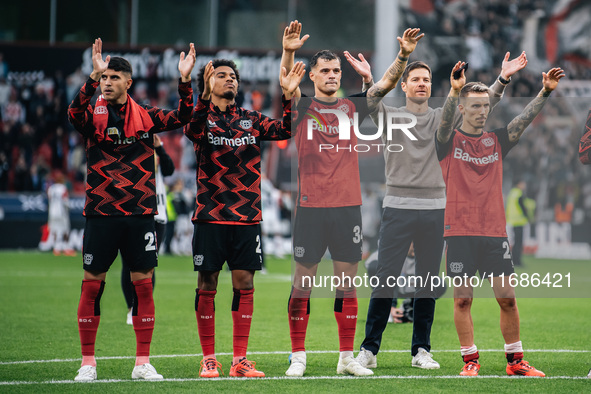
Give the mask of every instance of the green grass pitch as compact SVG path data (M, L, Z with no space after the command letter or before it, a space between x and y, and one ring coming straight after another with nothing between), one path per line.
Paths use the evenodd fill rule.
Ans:
M547 373L547 378L511 378L506 376L498 307L493 298L475 298L473 308L476 342L481 352L481 376L474 378L457 377L462 365L454 324L452 299L446 297L438 300L432 334L432 352L442 369L427 371L411 367L410 344L412 329L411 324L388 324L374 377L350 378L336 375L338 340L331 298L313 298L307 339L308 367L304 378L285 378L290 347L287 313L291 266L289 259L267 258L268 274L255 276L255 306L249 346L249 356L266 375L266 379L251 380L228 378L232 350L231 285L229 272L222 272L216 300L216 349L226 377L208 381L198 377L200 352L194 308L196 278L190 257L160 257L155 291L156 323L151 350L151 362L166 379L162 382L135 382L130 377L134 361L135 339L132 327L125 324L126 308L120 287L120 260L110 270L101 304L101 318L96 347L98 382L84 384L73 382L81 357L76 317L82 274L82 257L56 257L49 253L4 251L0 255L0 392L147 392L213 391L234 392L381 392L389 391L432 392L466 391L473 392L591 392L591 379L585 379L591 365L591 300L587 298L518 298L521 320L521 334L527 361ZM591 262L526 259L526 269L550 269L559 265L562 272L573 272L573 280L584 283L591 269ZM362 342L368 298L361 298L355 347ZM330 270L331 264L323 261L324 270Z

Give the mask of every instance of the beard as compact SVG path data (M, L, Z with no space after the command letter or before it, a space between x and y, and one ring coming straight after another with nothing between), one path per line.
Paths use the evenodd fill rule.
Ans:
M236 95L233 91L229 90L227 91L225 91L222 95L223 98L227 100L234 100L236 96Z

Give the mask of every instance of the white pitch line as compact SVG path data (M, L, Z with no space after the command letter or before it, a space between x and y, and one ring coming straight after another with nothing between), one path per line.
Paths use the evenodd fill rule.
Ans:
M346 376L321 376L299 377L274 377L252 378L233 378L229 377L217 378L177 378L165 379L155 382L200 382L223 381L245 381L254 382L263 380L272 381L295 380L357 380L364 379L368 380L375 379L397 379L401 380L408 379L526 379L575 380L588 379L587 377L575 376L554 376L541 378L537 377L510 376L504 375L481 375L474 377L467 377L456 375L433 376L417 375L404 376L400 375L382 375L378 376L368 376L364 377ZM112 383L143 382L149 382L145 380L121 379L107 379L105 380L98 380L91 382L76 382L72 380L28 381L0 381L0 386L48 384L89 384Z
M0 365L14 365L23 364L46 363L79 362L81 358L72 358L68 359L33 360L7 361L0 361ZM525 353L591 353L591 350L556 349L526 349ZM249 351L248 355L289 355L290 351ZM167 358L190 357L201 357L204 355L199 353L197 354L184 354L162 355L150 355L151 358ZM131 359L135 359L135 356L104 356L102 357L96 357L96 360L108 360ZM333 350L305 351L309 354L335 354L340 352ZM458 353L459 349L435 350L432 349L432 353ZM407 350L381 350L380 353L411 353ZM500 349L479 349L479 352L505 352ZM217 356L230 356L234 353L216 353Z

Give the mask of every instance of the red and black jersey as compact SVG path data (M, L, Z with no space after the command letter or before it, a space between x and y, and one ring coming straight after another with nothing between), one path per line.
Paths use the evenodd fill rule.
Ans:
M229 224L255 223L262 220L261 206L260 173L261 150L260 145L262 140L283 140L291 137L291 101L283 99L283 120L274 120L258 112L230 105L224 113L212 103L199 97L191 122L184 129L185 135L193 142L197 165L196 180L197 184L196 209L192 221L223 222Z
M580 140L579 145L579 157L580 161L584 164L591 164L591 109L588 114L587 119L585 126L583 130L583 135Z
M437 152L446 186L446 203L444 223L444 236L473 236L506 237L506 222L502 191L502 179L503 171L502 160L510 150L518 142L510 142L506 127L477 135L467 134L460 130L454 130L448 142L444 144L439 143L435 135Z
M327 102L303 96L298 104L298 117L297 133L295 140L298 153L298 205L304 207L335 207L356 206L362 204L360 176L359 172L358 155L356 148L358 140L352 126L356 118L359 125L370 112L367 106L366 91L346 98L338 98L331 102ZM344 114L351 126L349 139L345 139L339 133L339 118L333 113L326 113L322 110L337 110Z
M156 214L155 178L154 172L155 168L153 134L161 131L178 129L190 121L193 108L193 94L190 82L185 83L179 82L180 101L177 110L166 110L145 105L140 106L147 112L153 123L153 127L138 134L140 138L133 137L125 138L124 130L126 105L114 106L107 104L108 118L107 127L102 133L98 133L93 121L94 107L90 102L100 82L89 78L71 103L68 112L69 119L75 129L81 133L84 138L87 161L87 182L84 215L110 216L151 215ZM108 134L109 138L102 138Z

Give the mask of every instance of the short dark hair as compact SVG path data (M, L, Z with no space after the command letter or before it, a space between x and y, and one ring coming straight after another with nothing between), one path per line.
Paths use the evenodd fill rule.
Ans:
M332 52L328 50L322 50L318 52L311 58L310 63L310 69L314 68L317 64L319 59L322 59L328 61L336 59L341 63L341 60L339 56Z
M221 66L226 66L231 68L234 72L236 76L236 80L240 85L240 77L238 69L236 64L232 60L222 59L213 59L212 64L215 69ZM198 88L200 92L203 92L205 84L204 83L204 72L206 65L205 65L200 68L197 77Z
M130 63L125 59L121 57L111 57L108 65L108 69L109 69L120 72L128 73L131 78L132 74L132 67Z
M406 83L408 76L411 71L416 69L423 68L429 71L429 77L432 78L432 72L430 68L425 62L419 61L416 61L412 62L406 66L401 78L401 82L405 82Z
M465 84L460 91L459 97L461 101L465 96L466 98L469 93L489 93L489 88L484 83L480 82L470 82L466 84Z

